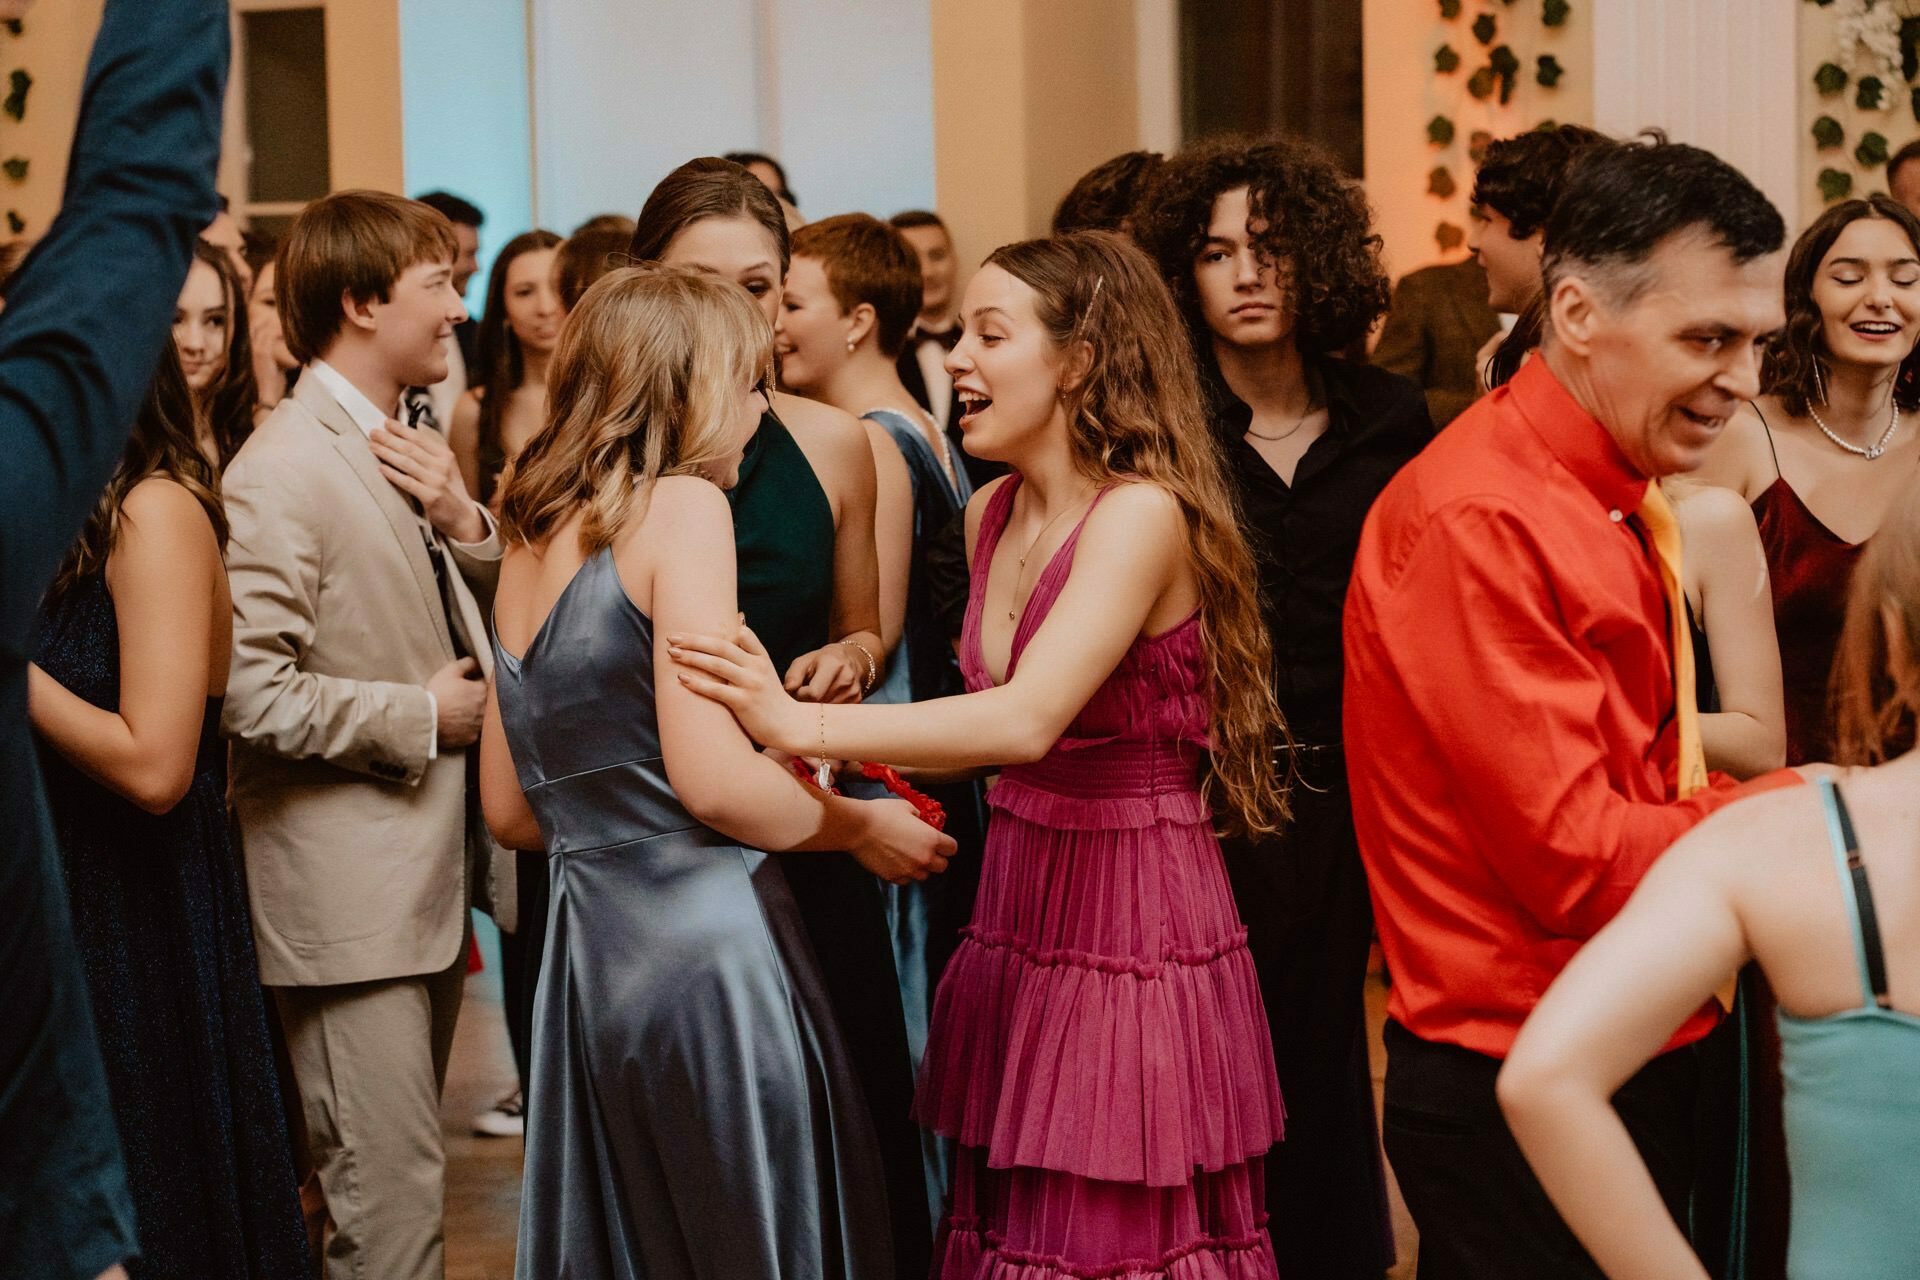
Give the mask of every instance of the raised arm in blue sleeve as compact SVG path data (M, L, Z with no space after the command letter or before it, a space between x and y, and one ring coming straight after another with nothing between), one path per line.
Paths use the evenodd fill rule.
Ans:
M164 342L194 238L215 212L214 179L228 54L228 14L224 0L108 0L88 73L63 207L11 288L0 322L0 1205L0 1277L89 1280L137 1252L132 1210L28 727L26 665L36 609L50 576L116 462Z

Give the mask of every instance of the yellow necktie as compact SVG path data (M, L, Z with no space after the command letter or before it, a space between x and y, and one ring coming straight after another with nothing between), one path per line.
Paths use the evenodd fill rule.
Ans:
M1678 736L1677 786L1678 798L1686 798L1708 785L1701 735L1691 631L1688 625L1682 573L1682 540L1676 516L1657 480L1650 482L1638 513L1653 542L1668 603L1672 644Z

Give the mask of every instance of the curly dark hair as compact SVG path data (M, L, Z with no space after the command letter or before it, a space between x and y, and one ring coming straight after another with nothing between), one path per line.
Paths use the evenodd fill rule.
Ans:
M1581 125L1563 124L1547 128L1541 128L1490 143L1477 170L1470 199L1472 206L1493 211L1508 220L1513 238L1524 239L1543 228L1560 192L1573 160L1587 148L1612 141L1606 135Z
M1211 337L1201 312L1194 279L1195 262L1204 246L1215 203L1221 194L1245 187L1250 193L1250 219L1267 223L1253 238L1261 255L1291 268L1296 342L1304 355L1339 352L1365 335L1389 307L1390 283L1380 258L1382 239L1373 229L1370 209L1362 191L1327 153L1307 142L1276 136L1256 139L1224 138L1192 146L1166 161L1129 224L1134 238L1156 260L1181 309L1203 369L1213 365Z
M1124 153L1105 162L1083 175L1064 196L1053 215L1051 231L1055 236L1085 230L1101 230L1127 233L1136 205L1165 161L1160 153L1142 150Z
M1799 236L1790 252L1784 275L1784 298L1787 322L1766 351L1762 368L1762 390L1779 398L1788 413L1804 418L1818 394L1819 365L1831 359L1822 336L1824 318L1813 297L1812 286L1821 264L1847 225L1869 217L1894 222L1920 255L1920 219L1891 197L1876 193L1865 198L1848 200L1830 207ZM1899 366L1893 389L1894 402L1905 411L1920 407L1920 349L1918 345Z

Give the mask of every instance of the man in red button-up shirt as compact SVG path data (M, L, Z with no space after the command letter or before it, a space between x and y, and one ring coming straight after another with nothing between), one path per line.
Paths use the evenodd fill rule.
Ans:
M1676 799L1678 740L1670 606L1652 539L1640 512L1651 479L1694 469L1740 401L1757 393L1760 344L1782 321L1779 214L1739 173L1702 150L1663 143L1601 147L1577 166L1547 227L1543 271L1550 321L1542 348L1507 386L1474 405L1393 481L1370 513L1347 600L1345 710L1355 819L1392 984L1385 1146L1421 1234L1421 1279L1600 1276L1554 1212L1509 1136L1493 1095L1499 1063L1535 1002L1575 951L1617 912L1651 863L1693 823L1740 793L1724 776L1688 799ZM1615 1100L1682 1222L1691 1178L1697 1067L1688 1046L1716 1024L1709 1006Z

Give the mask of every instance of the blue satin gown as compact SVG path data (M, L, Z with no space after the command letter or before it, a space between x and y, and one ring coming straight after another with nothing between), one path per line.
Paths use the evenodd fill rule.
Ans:
M625 594L610 551L601 550L582 566L522 658L496 647L498 697L517 771L548 848L552 892L547 943L535 1003L526 1159L516 1276L522 1280L708 1277L732 1280L892 1280L887 1199L876 1141L778 857L744 847L695 821L674 797L662 759L654 697L651 623Z

